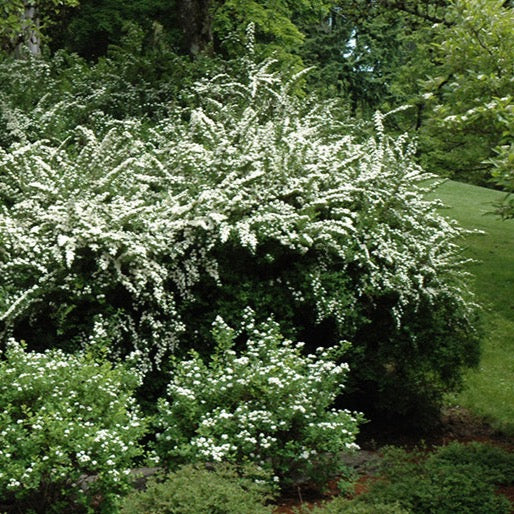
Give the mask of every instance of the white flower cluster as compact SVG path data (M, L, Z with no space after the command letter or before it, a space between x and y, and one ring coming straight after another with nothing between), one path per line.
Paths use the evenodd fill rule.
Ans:
M46 493L51 497L52 491L66 485L71 496L77 481L81 475L95 474L99 477L95 486L114 493L121 490L127 482L125 476L135 457L143 453L138 441L146 429L131 393L139 382L128 370L90 361L82 356L67 355L58 350L42 353L28 352L18 343L11 341L0 363L0 497L7 499L12 491L19 498L35 496L44 503Z
M319 350L316 355L302 355L302 344L293 344L281 337L277 324L270 320L264 324L255 326L251 311L244 314L246 321L243 331L249 336L244 350L239 354L231 348L236 334L218 317L213 332L218 342L217 350L207 366L196 353L191 360L178 362L175 367L172 380L168 387L168 399L160 402L159 422L161 430L158 436L157 451L162 460L168 461L186 456L191 460L240 462L248 459L264 467L271 467L276 475L284 476L291 465L309 468L305 461L319 472L319 467L315 464L324 451L336 457L338 452L353 448L359 416L348 411L328 409L340 391L348 369L345 364L337 364L331 359L334 350Z
M267 246L280 249L299 262L305 255L304 285L290 285L292 303L302 303L307 296L314 297L318 320L333 318L346 329L364 299L394 292L391 313L400 326L404 308L444 292L460 298L462 292L455 267L460 263L456 243L461 231L435 212L434 202L424 201L423 174L411 160L412 149L404 137L392 142L383 133L382 116L376 115L377 137L355 141L326 105L303 108L268 69L269 64L251 67L247 83L239 83L226 76L196 86L205 103L188 112L178 112L145 132L137 122L115 123L107 134L99 139L91 130L78 127L72 141L57 147L41 140L0 151L0 318L6 326L5 335L25 320L49 319L59 311L57 333L72 312L103 313L112 346L128 354L134 348L157 361L180 340L187 328L180 316L181 301L194 301L195 287L203 280L211 280L222 289L225 277L219 275L224 245L230 244L253 254ZM84 344L91 338L94 324L91 318L80 327ZM340 278L331 282L332 270Z

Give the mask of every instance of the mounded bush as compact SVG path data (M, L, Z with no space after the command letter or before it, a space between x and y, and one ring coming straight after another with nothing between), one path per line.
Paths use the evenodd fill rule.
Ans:
M186 101L195 107L178 109L150 129L135 122L106 122L107 134L80 127L59 147L44 141L15 145L0 151L0 290L0 321L4 339L13 334L41 350L55 345L72 349L100 340L108 343L114 355L140 350L142 369L159 363L166 353L194 348L203 353L211 352L210 325L219 313L230 325L238 326L243 307L252 306L259 321L273 315L286 335L314 347L320 343L329 347L341 339L351 340L349 388L361 399L393 416L424 412L427 404L437 405L443 392L458 385L463 368L477 363L478 351L474 306L468 294L458 243L463 231L435 211L437 204L424 198L428 177L413 163L414 148L406 136L391 140L383 131L383 115L375 115L376 134L354 138L352 125L331 104L300 101L289 90L294 87L269 71L271 63L247 64L243 80L221 75L197 84Z
M114 367L107 363L99 364L82 355L68 355L59 350L51 350L44 353L29 352L19 343L11 342L1 356L0 365L0 511L48 513L81 512L94 507L96 512L112 512L120 494L127 490L130 482L129 469L142 451L138 441L146 431L132 395L139 382L137 375L121 366Z
M316 354L302 355L303 344L295 345L281 336L278 324L270 321L257 325L251 312L246 311L244 324L241 330L235 332L218 317L212 330L217 346L207 364L193 351L189 360L176 360L172 369L172 378L167 390L167 397L159 402L156 453L169 466L190 462L252 462L274 474L274 480L282 485L290 485L296 481L314 481L324 485L328 479L345 470L339 453L358 448L354 442L360 415L330 408L341 389L348 369L346 364L337 365L333 360L338 350L319 348ZM236 337L244 338L242 351L236 353L234 346Z
M481 469L479 473L482 479L496 484L509 485L514 484L514 477L511 472L514 467L514 453L510 452L503 448L483 443L473 442L467 444L451 443L446 446L439 448L433 460L438 463L456 466L464 465L462 466L472 465Z
M360 499L366 502L397 502L409 512L423 514L446 514L476 512L485 512L493 514L508 514L511 510L511 505L508 499L497 492L497 486L512 484L512 473L507 470L512 469L512 455L503 450L478 443L467 444L452 443L446 447L442 447L428 455L420 451L410 452L391 447L385 453L380 472L382 479L374 481L369 491Z
M187 465L163 477L150 480L144 491L134 492L126 497L121 508L121 514L159 514L178 513L182 514L221 513L263 514L272 512L272 508L266 505L266 501L272 498L274 492L269 486L269 477L259 469L251 468L242 469L225 463L217 465L211 470L201 466Z

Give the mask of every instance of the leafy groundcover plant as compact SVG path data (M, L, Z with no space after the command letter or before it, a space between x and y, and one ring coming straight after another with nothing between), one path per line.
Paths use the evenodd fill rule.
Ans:
M351 500L341 497L324 502L313 508L300 508L294 514L383 514L411 514L409 510L404 509L398 502L384 503L367 503L361 502L356 499Z
M156 452L167 465L189 462L249 462L258 465L274 474L274 480L288 486L295 480L313 480L321 483L345 469L339 454L358 447L354 442L361 415L329 408L342 388L348 369L347 364L336 364L333 359L339 350L319 348L315 355L302 355L303 344L294 344L281 336L278 324L270 320L256 325L252 311L246 310L244 314L245 321L239 332L229 328L220 317L215 322L213 330L216 348L209 362L205 363L196 352L192 352L189 360L175 360L167 397L159 402L157 445ZM242 336L247 338L241 351L235 351L235 339Z
M512 470L514 463L514 455L503 449L480 443L463 444L459 443L451 443L430 454L420 451L407 452L401 449L392 447L386 449L380 468L381 480L373 481L369 491L358 499L371 504L378 502L398 502L401 507L414 514L488 513L495 514L507 514L513 510L507 497L498 494L497 489L500 485L508 486L513 484Z
M131 394L139 381L137 375L121 366L115 367L107 363L100 364L82 356L67 355L57 349L41 353L27 352L21 344L11 341L0 362L0 511L48 513L79 512L94 508L98 512L112 512L120 494L127 490L130 482L129 468L133 465L134 458L142 454L142 448L138 443L146 429ZM94 475L94 479L85 481L85 477Z
M301 101L290 91L296 86L270 71L273 63L246 63L242 77L220 75L197 84L189 92L188 107L171 111L168 117L151 126L135 121L107 121L101 132L78 126L60 146L46 141L15 143L0 152L0 319L0 337L23 339L37 351L56 346L71 351L96 341L108 346L113 355L127 355L139 349L142 372L161 363L165 353L195 349L207 354L211 349L210 326L218 314L235 327L241 322L241 308L251 306L261 322L272 314L286 336L315 348L320 343L329 347L343 339L353 341L347 357L351 369L348 381L363 407L364 401L394 418L425 412L427 403L437 405L445 391L458 385L463 368L477 362L478 352L474 305L469 297L458 244L462 231L436 212L437 203L425 200L426 176L413 161L414 148L405 135L393 140L384 133L383 114L375 115L376 133L353 137L354 126L331 104Z
M208 468L201 465L185 465L174 472L161 477L151 479L144 491L136 491L127 496L122 505L121 514L165 514L169 513L192 514L206 513L271 514L273 510L271 506L265 505L273 496L273 487L269 487L269 474L252 466L235 466L224 463Z
M394 447L383 448L383 458L380 462L376 475L366 482L366 490L352 499L337 497L314 508L300 508L299 513L332 514L461 514L474 513L507 514L512 512L512 507L506 497L501 494L501 486L510 487L513 483L514 454L503 448L481 443L461 443L453 442L445 446L439 447L430 452L426 448L409 451Z

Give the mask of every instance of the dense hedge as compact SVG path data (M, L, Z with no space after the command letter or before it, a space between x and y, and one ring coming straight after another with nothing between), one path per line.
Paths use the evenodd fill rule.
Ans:
M101 128L92 123L65 132L70 136L62 142L20 137L0 151L0 316L2 336L24 339L35 349L61 347L71 351L90 344L108 348L113 356L139 351L142 372L162 363L164 354L195 348L209 354L211 324L219 313L230 325L238 325L241 311L250 305L260 321L273 314L286 335L304 340L308 346L332 345L342 338L352 340L350 388L384 412L408 415L421 406L437 404L443 391L458 384L463 367L476 363L478 351L474 305L469 297L458 244L463 231L436 212L436 203L424 199L428 177L413 162L414 147L406 135L393 140L383 132L383 115L376 113L374 133L353 136L356 127L331 104L299 99L291 93L296 82L284 82L269 70L273 63L255 64L246 60L242 78L219 75L183 92L184 107L169 107L169 114L156 122L101 118ZM63 119L67 103L45 115L48 126Z

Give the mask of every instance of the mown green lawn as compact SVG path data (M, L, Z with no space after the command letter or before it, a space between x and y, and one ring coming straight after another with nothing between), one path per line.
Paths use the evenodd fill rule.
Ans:
M449 181L437 188L436 194L448 207L447 214L457 220L466 228L483 230L485 234L468 236L464 242L466 255L478 261L468 267L474 275L474 288L477 298L484 308L484 321L486 336L484 341L482 361L478 370L469 372L466 378L465 389L453 401L488 419L494 427L514 435L514 220L503 221L496 216L488 213L492 210L491 204L503 199L504 193L472 185Z

